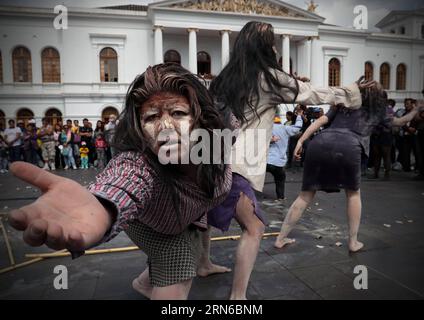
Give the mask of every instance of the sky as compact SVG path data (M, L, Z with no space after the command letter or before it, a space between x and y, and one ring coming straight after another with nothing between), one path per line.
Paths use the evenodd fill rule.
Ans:
M369 28L372 30L376 23L386 16L391 10L414 10L420 8L424 8L424 3L419 0L314 0L318 5L316 13L326 18L325 23L332 24L340 26L349 27L353 26L354 16L353 10L356 5L365 5L368 10ZM158 1L152 0L0 0L1 5L27 6L34 7L49 7L53 8L55 5L62 4L68 7L79 7L90 8L113 5L130 4L136 4L143 5ZM286 0L286 2L306 10L307 5L305 0Z

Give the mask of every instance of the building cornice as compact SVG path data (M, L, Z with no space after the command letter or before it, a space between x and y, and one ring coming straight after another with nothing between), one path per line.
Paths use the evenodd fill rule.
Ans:
M278 7L284 7L297 13L308 17L302 19L310 19L322 23L325 19L325 18L315 13L307 11L296 6L290 4L286 2L273 0L266 1L267 2ZM178 4L182 4L190 1L184 0L167 0L163 1L155 2L148 5L149 9L179 9L171 6ZM216 12L223 13L225 12L230 13L229 11L205 11L208 12ZM182 9L188 11L194 11L191 9ZM281 18L286 18L281 16L275 16ZM242 13L233 12L237 14L241 14ZM299 20L303 18L298 17ZM201 11L196 9L195 11ZM257 15L260 16L265 16L263 15ZM204 11L206 10L201 10Z
M341 27L333 26L320 25L318 28L320 36L325 34L345 36L347 35L362 38L368 40L376 40L396 42L411 43L424 44L424 39L420 39L405 35L394 34L388 33L380 33L372 32L364 30L359 30Z
M147 19L147 12L137 11L123 10L82 8L72 7L68 7L68 16L73 17L80 17L103 18L138 20L143 19L143 18ZM0 16L36 17L41 18L53 18L58 15L54 12L54 8L44 8L24 7L4 6L0 6Z
M390 41L391 42L409 43L420 44L424 44L424 39L414 38L410 36L398 35L394 34L378 33L373 33L369 35L367 39L370 40Z
M422 9L420 10L403 10L405 11L396 10L392 11L388 14L375 25L378 28L383 28L388 25L395 23L406 18L410 18L418 16L422 17L423 15L424 17L424 10Z
M365 38L371 34L372 33L366 30L359 30L351 28L348 28L336 26L320 25L318 28L320 34L327 34L344 35L348 35L352 36Z
M250 17L252 21L256 19L261 20L261 19L278 20L285 20L303 22L308 22L310 23L319 24L323 22L316 19L310 18L295 17L275 16L255 14L250 14L234 12L214 11L200 10L196 10L180 8L155 7L149 7L148 13L150 16L150 12L173 12L181 14L188 13L192 14L194 12L201 14L220 15L230 17Z
M61 93L57 94L49 93L29 93L25 94L21 93L12 94L14 93L1 94L0 101L8 99L20 100L21 99L55 99L78 98L120 98L124 99L127 93L119 93Z

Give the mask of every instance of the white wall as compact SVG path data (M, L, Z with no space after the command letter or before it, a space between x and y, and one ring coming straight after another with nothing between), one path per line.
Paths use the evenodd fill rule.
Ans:
M86 116L93 120L97 120L106 106L114 106L120 109L128 86L138 74L142 73L152 62L154 48L150 45L153 41L151 23L143 17L136 19L107 19L76 17L69 17L69 25L67 30L57 30L53 28L53 21L51 17L24 17L1 17L0 22L1 35L0 40L0 48L3 60L3 83L0 87L0 109L5 113L7 118L15 118L18 110L22 108L27 108L33 111L37 119L43 117L46 110L51 107L59 109L65 118L69 117L81 119ZM23 45L30 50L32 63L32 84L13 83L12 56L13 49L19 45ZM54 47L59 51L61 63L61 84L42 84L41 51L48 46ZM108 46L114 47L118 54L118 67L119 83L100 83L99 58L99 53L102 48Z

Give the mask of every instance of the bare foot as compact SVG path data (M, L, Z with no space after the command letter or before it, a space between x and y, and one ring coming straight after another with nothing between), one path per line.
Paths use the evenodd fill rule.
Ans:
M135 290L144 296L150 299L151 299L152 291L153 289L150 284L144 284L139 281L137 277L136 279L133 280L132 285L133 289Z
M349 243L349 251L352 252L357 252L363 248L364 246L364 244L358 241L356 241L352 243Z
M287 238L282 239L278 237L277 238L275 242L273 246L279 249L280 249L289 244L292 244L297 240L293 239Z
M197 271L197 275L201 277L206 277L213 274L225 273L233 271L231 269L224 266L220 266L215 264L210 263L206 265L199 266Z

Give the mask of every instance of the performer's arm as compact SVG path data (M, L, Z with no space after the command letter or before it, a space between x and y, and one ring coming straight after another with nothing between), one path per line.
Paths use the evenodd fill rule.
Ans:
M328 117L324 115L311 124L305 132L299 139L294 152L294 156L298 161L301 157L302 152L303 148L303 143L308 139L323 126L325 126L329 121Z
M343 104L346 108L357 109L361 107L362 103L360 88L369 86L369 83L362 84L354 83L348 86L340 87L317 87L313 86L308 82L302 82L285 73L278 70L274 70L279 82L287 88L283 88L277 95L276 100L283 98L285 103L291 103L295 97L295 93L298 89L298 94L294 102L305 105L323 105L321 104L336 105ZM282 103L282 101L275 101L278 103ZM282 97L278 97L279 94Z
M298 141L298 143L303 144L303 142L310 138L310 137L322 127L326 125L329 121L328 117L324 115L311 124L305 132L300 138Z
M414 118L418 113L420 108L416 107L412 110L407 114L400 118L398 118L394 117L392 121L393 126L396 126L401 127L405 125L414 119Z
M288 136L290 137L295 135L298 134L301 129L303 125L303 120L301 115L298 115L296 119L296 121L294 125L284 127L286 131Z

